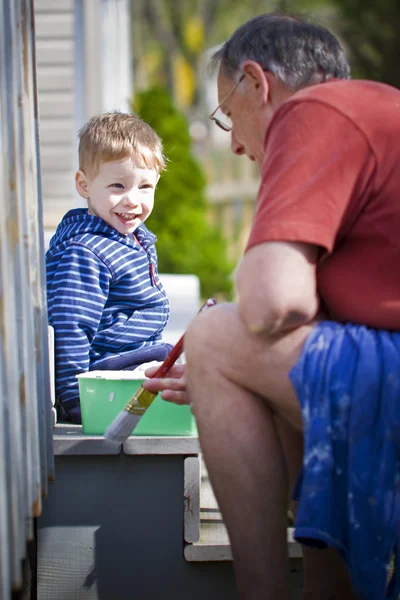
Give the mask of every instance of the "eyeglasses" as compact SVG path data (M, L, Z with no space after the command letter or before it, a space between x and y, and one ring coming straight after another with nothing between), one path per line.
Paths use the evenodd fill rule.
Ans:
M244 78L246 74L242 74L237 82L223 99L214 111L209 115L209 119L215 122L220 128L226 132L230 132L233 126L231 121L228 116L224 115L224 121L214 116L220 108L233 93L237 88Z

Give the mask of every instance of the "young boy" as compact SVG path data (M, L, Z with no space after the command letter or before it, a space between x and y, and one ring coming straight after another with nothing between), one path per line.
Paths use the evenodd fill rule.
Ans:
M75 177L77 192L88 202L88 209L72 209L63 218L50 242L46 257L49 322L55 330L56 396L70 421L81 423L78 381L76 375L91 370L100 369L127 370L152 360L163 360L172 346L161 342L161 335L169 317L169 304L157 272L156 238L143 223L153 210L155 189L161 172L165 167L161 141L151 127L135 115L114 112L93 117L79 132L79 169Z

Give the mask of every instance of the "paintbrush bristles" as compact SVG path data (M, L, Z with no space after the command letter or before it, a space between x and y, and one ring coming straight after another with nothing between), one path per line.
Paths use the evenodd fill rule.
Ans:
M110 424L105 432L104 437L109 441L117 443L123 443L130 435L143 414L144 414L157 395L147 390L146 391L141 385L131 398L123 410L119 413L114 421Z
M135 428L142 415L132 414L123 409L117 416L109 426L105 432L104 437L109 441L115 443L121 443L125 442Z

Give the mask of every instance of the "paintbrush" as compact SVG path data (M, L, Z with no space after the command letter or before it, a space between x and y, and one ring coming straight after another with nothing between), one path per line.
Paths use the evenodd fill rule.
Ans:
M119 443L123 443L130 435L140 419L157 396L157 394L149 391L140 386L122 410L108 427L104 435L105 439L112 442ZM160 378L164 377L172 367L183 352L184 338L183 334L163 362L151 378ZM203 305L199 312L201 312L216 304L215 299L208 299Z

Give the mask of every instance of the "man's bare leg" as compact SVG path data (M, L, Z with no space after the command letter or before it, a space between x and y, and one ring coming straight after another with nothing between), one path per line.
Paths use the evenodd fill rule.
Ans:
M357 600L350 581L345 563L337 552L332 549L321 550L314 548L303 546L303 557L304 585L303 600ZM287 474L289 485L289 504L295 516L297 502L291 501L291 495L302 467L303 445L302 434L295 430L284 421L278 417L275 420L285 460Z
M276 378L276 364L274 377L270 378L266 375L272 366L268 344L257 338L251 339L241 327L234 306L217 306L204 315L207 319L196 320L185 335L185 348L187 363L188 391L197 420L201 445L210 478L229 532L234 560L239 598L251 599L286 600L288 595L287 545L286 539L288 490L285 463L271 408L259 397L269 390L268 383ZM297 404L290 412L301 427L300 411ZM289 382L278 384L280 390L286 387L290 391ZM297 402L292 390L293 402Z
M223 386L214 387L211 382L211 389L215 390L218 398L223 398L218 410L205 417L201 407L196 412L202 449L212 485L216 493L221 510L228 528L235 565L237 584L240 598L257 599L277 599L284 600L288 599L286 530L287 524L287 513L286 509L287 487L283 459L273 419L269 410L261 400L244 390L236 391L230 382L224 382ZM273 530L261 526L259 515L268 514L274 525ZM208 426L209 420L215 421L211 432Z
M221 305L198 317L192 324L185 337L185 349L187 360L188 389L198 423L200 440L208 470L231 540L239 597L243 599L285 600L288 596L287 579L286 540L288 481L288 471L276 425L276 415L288 421L297 431L301 431L301 413L294 390L288 378L288 373L297 360L311 327L304 327L273 341L250 335L244 327L233 305ZM324 600L338 597L330 595L307 596Z
M352 587L345 564L337 551L331 548L323 550L303 546L304 574L304 585L303 600L359 600Z

